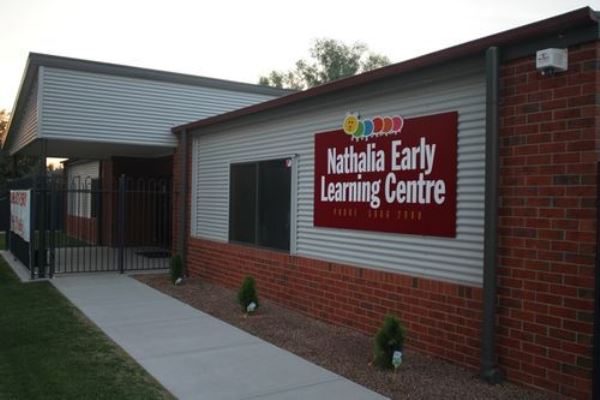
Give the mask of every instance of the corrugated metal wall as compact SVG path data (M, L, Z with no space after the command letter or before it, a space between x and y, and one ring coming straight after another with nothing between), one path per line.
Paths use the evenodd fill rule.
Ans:
M443 280L481 285L483 256L485 109L485 80L483 59L431 70L374 86L349 91L343 96L297 107L283 115L267 114L264 121L242 125L206 130L196 137L193 144L192 235L226 242L228 238L228 163L244 160L268 158L297 154L297 205L296 244L297 254L309 257L430 277ZM365 116L399 113L407 117L450 111L459 111L458 142L457 235L454 239L336 229L317 228L313 227L313 191L314 133L339 128L347 111L356 111Z
M50 139L56 139L109 142L123 144L138 144L176 147L176 141L169 129L174 126L266 100L272 96L164 82L51 68L45 67L42 74L43 84L43 124L42 137Z
M38 84L36 80L32 85L21 120L16 122L18 125L17 129L12 137L13 141L9 144L8 151L12 154L25 146L31 142L36 138L38 131Z
M92 189L92 179L98 179L100 172L100 161L90 161L67 165L67 172L69 194L67 211L69 215L90 218L91 214L91 193L85 192Z

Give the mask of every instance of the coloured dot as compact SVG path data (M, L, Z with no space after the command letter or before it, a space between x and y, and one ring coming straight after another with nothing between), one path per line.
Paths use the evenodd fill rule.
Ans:
M373 120L373 132L376 133L380 133L382 129L383 125L383 119L380 117L375 117Z
M373 132L374 125L372 120L365 120L364 123L364 131L363 136L367 137L370 136Z
M402 130L403 124L404 122L402 118L398 116L396 116L392 118L393 125L392 129L396 132L400 132Z
M351 135L355 134L357 130L359 125L359 121L357 116L355 115L347 115L343 122L343 129L346 134Z
M383 133L388 133L392 131L392 125L393 127L392 119L388 117L385 117L383 120L383 127L382 129Z
M363 121L359 121L357 130L355 131L353 135L355 138L359 138L363 136L364 132L365 126Z

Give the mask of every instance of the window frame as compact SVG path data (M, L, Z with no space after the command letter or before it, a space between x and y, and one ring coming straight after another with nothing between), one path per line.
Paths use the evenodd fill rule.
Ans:
M264 249L293 255L296 254L297 244L297 187L298 157L297 153L290 155L278 155L267 157L237 159L227 160L227 223L227 243L235 244ZM231 240L232 219L231 206L231 180L232 166L243 164L258 164L262 162L274 161L277 160L291 160L290 173L290 201L289 242L289 249L284 249L266 246L254 243ZM258 202L255 212L258 214ZM259 229L257 224L254 231Z
M91 213L92 209L92 180L100 178L93 178L90 176L85 176L82 180L81 176L74 176L73 178L68 180L67 185L68 202L67 207L67 215L72 217L89 219L93 218Z

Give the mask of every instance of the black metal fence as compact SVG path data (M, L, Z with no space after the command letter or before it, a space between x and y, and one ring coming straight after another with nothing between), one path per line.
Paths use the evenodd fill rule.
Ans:
M80 177L66 179L60 175L43 179L37 178L30 179L31 197L31 239L28 243L14 233L9 234L9 249L31 272L33 278L62 273L144 270L167 268L171 253L171 214L172 194L171 181L164 179L133 179L122 176L118 180L104 181L98 178ZM14 186L10 189L23 189L24 184Z

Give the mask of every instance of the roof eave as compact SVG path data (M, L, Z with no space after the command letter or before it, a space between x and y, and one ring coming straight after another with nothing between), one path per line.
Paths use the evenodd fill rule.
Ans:
M492 46L507 46L526 39L531 39L567 30L574 27L598 23L598 14L588 7L584 7L570 12L471 41L388 66L328 83L300 92L281 97L207 118L173 127L171 132L176 133L183 130L191 130L214 125L246 116L300 102L315 97L340 91L352 87L360 86L403 73L472 55L479 53Z
M7 145L14 134L12 132L14 129L14 123L20 115L20 113L23 108L28 96L27 95L31 88L34 77L37 77L37 65L34 65L31 60L31 53L27 60L16 97L13 103L13 107L10 114L10 118L3 138L1 146L2 150L6 150Z

